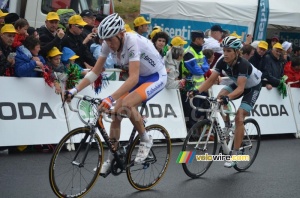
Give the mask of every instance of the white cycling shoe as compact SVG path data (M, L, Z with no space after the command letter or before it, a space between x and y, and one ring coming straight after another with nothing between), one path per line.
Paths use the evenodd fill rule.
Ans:
M146 158L147 158L151 148L153 144L153 140L151 135L149 135L149 137L150 141L148 142L140 142L139 149L137 153L137 155L135 159L135 163L139 164L143 163Z

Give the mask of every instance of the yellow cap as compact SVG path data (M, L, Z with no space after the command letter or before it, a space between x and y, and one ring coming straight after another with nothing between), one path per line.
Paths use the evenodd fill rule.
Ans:
M258 47L262 48L266 50L268 49L268 43L265 41L261 41L258 43Z
M273 50L274 48L283 50L282 46L278 41L275 45L274 43Z
M1 33L17 33L13 25L11 24L5 24L1 29Z
M126 25L125 23L124 27L126 32L134 32L127 23Z
M235 30L234 32L229 35L235 37L237 37L235 38L241 39L241 35L240 37L236 32Z
M157 29L153 30L150 34L150 39L151 39L159 32L161 32L161 29Z
M46 20L60 20L59 15L55 12L49 12L46 17Z
M68 59L70 60L74 60L80 57L77 55L73 55L73 56Z
M3 12L0 8L0 17L4 17L10 13L7 13Z
M57 47L53 47L47 54L47 57L54 57L58 55L61 55L62 53L62 51L61 53Z
M172 46L178 46L187 44L187 40L186 42L181 36L175 36L171 41Z
M145 20L145 18L141 16L139 17L138 17L134 20L133 25L134 23L134 27L136 27L147 24L150 24L150 22Z
M87 23L83 21L82 17L79 15L72 15L74 16L70 17L68 23L71 24L83 26L87 25Z

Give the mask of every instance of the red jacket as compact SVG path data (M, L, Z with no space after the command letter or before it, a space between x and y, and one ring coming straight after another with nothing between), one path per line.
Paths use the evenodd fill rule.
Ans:
M287 75L288 77L287 81L286 82L286 83L291 82L300 81L300 71L295 71L291 65L291 61L290 61L288 62L287 62L284 68L284 75ZM295 84L291 84L291 87L296 87L300 88L300 82L299 82Z
M16 49L17 47L21 46L24 40L25 40L25 36L17 33L16 35L15 33L14 43L13 41L12 48Z

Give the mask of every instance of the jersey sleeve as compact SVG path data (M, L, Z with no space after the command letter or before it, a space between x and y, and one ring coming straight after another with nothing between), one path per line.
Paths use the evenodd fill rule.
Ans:
M125 47L128 52L129 63L131 61L140 61L140 51L139 46L137 42L137 38L136 40L135 37L126 37L128 38L128 42L126 42L126 46Z
M223 57L218 59L216 64L214 68L212 69L215 71L220 74L221 74L223 69L222 69L224 62L223 61Z
M108 56L110 52L110 50L106 42L104 41L103 40L102 46L100 51L100 55L98 56L104 57L108 57Z

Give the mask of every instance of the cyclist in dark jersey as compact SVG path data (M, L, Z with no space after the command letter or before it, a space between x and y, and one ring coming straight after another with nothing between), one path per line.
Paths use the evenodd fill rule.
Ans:
M235 119L235 132L234 149L232 153L234 155L238 154L239 149L243 139L244 133L244 124L243 124L245 117L249 114L255 103L259 95L261 88L261 77L262 73L258 70L245 59L240 56L240 50L242 46L241 40L237 38L232 36L227 36L222 42L223 49L224 53L224 57L219 60L210 77L202 84L198 90L200 93L209 89L214 83L222 72L223 70L233 81L233 83L223 88L218 95L218 98L222 100L224 105L228 104L229 100L236 99L243 96L241 104L238 109ZM237 163L233 161L228 161L223 165L229 168L234 166Z

